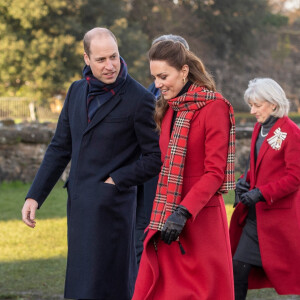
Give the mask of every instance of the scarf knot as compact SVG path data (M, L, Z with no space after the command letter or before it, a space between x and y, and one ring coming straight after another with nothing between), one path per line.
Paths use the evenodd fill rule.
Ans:
M97 79L93 74L90 66L86 65L83 70L83 75L87 82L89 87L87 98L87 110L88 122L90 122L92 118L100 107L104 104L120 91L121 88L125 82L128 74L127 67L126 63L122 57L120 57L120 61L121 65L120 71L115 82L110 84L107 84Z
M229 106L229 115L231 124L226 169L223 183L217 193L226 193L231 189L235 188L234 168L235 148L235 123L233 109L229 101L224 98L221 94L214 92L202 87L193 84L186 93L178 97L169 100L168 103L173 110L178 111L162 169L159 178L149 228L161 231L166 220L174 211L181 201L181 197L184 168L190 124L196 111L216 100L222 100Z

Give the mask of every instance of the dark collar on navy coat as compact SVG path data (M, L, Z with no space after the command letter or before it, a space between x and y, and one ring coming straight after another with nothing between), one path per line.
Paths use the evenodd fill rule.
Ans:
M124 94L128 80L129 76L128 75L126 81L120 91L115 95L108 101L101 106L97 111L90 122L90 123L87 122L86 101L85 102L86 97L83 99L85 104L85 111L84 116L86 120L86 128L83 134L85 134L88 132L100 122L118 105L122 98L121 99L122 94ZM87 96L87 91L86 94Z
M79 106L79 109L77 110L76 117L78 122L80 122L81 128L83 133L85 131L88 125L87 114L86 101L88 90L88 85L85 79L81 81L82 82L80 88L77 90L75 90L75 94L74 97L76 100L74 105Z

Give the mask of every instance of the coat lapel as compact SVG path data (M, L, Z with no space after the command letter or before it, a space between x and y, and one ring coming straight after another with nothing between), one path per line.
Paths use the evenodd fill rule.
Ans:
M255 173L256 173L261 162L267 150L271 148L267 140L274 135L274 131L278 128L284 123L285 119L286 118L279 118L275 123L270 130L268 134L265 138L263 142L260 150L258 154L255 169ZM255 142L256 142L257 136L261 127L260 125L256 134ZM255 148L255 143L254 146Z
M254 179L253 181L251 180L249 181L255 183L255 177L256 172L255 171L256 167L255 160L255 148L256 142L260 129L261 126L257 123L255 127L254 128L251 141L250 158L250 173L253 175L250 177Z
M173 109L169 108L166 113L163 119L162 126L161 130L160 141L159 141L162 154L162 159L164 160L165 155L166 155L170 139L170 134L171 126L173 115Z
M88 124L87 117L87 113L81 113L87 111L86 104L87 95L88 91L88 85L86 81L82 85L78 91L76 91L76 98L75 105L80 107L76 111L78 112L75 117L79 124L82 130L82 132L86 129Z
M124 89L122 89L122 91L113 97L100 107L94 116L84 132L85 135L88 132L100 122L117 106L121 100L121 96L124 92Z

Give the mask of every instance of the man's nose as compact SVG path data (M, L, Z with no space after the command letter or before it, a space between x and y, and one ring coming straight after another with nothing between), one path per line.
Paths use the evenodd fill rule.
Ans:
M113 64L112 64L111 60L107 59L109 60L106 61L105 68L111 70L113 68Z

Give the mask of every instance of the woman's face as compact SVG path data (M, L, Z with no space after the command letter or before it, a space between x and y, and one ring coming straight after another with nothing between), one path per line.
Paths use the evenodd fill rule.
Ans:
M276 107L275 105L267 101L261 100L263 101L255 101L255 102L250 100L249 103L250 109L251 107L250 113L256 117L258 123L264 123L268 118Z
M180 71L171 66L165 61L156 60L152 60L150 63L150 71L155 83L155 87L159 89L161 94L165 98L163 99L169 100L176 97L181 90L185 84L189 69L187 65L184 65Z

